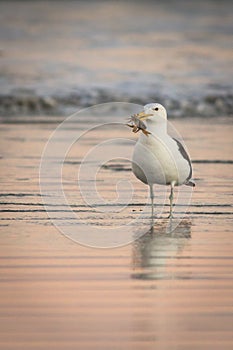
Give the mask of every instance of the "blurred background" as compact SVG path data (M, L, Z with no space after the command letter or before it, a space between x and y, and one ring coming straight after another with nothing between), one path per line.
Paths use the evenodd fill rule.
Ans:
M233 108L232 95L233 91L232 74L232 45L233 23L232 16L233 4L231 0L161 1L69 1L0 1L1 46L0 51L1 62L0 79L0 115L37 114L49 115L54 114L67 115L81 107L111 101L123 101L143 104L154 101L162 102L168 109L171 116L210 116L231 115Z
M129 1L0 1L0 131L0 188L0 350L131 350L233 350L232 330L233 260L232 202L233 146L232 141L233 81L232 76L233 2L229 0ZM189 207L186 214L185 188L174 196L183 202L174 208L179 222L177 226L167 221L169 207L167 194L165 205L153 228L146 232L138 219L137 237L145 235L133 243L114 249L93 249L75 243L60 233L53 223L73 228L78 238L83 224L87 240L95 236L97 227L101 239L107 241L115 227L122 228L121 233L113 237L115 247L121 237L126 237L126 224L138 218L148 198L147 187L135 178L128 184L133 175L127 160L137 136L128 127L109 123L123 123L142 106L111 103L86 109L71 120L66 116L84 107L113 101L140 103L159 102L167 107L173 128L182 136L191 156L196 184ZM103 205L96 206L95 187L110 209L119 198L117 191L126 179L123 201L133 189L135 195L125 211L106 211ZM108 151L112 160L96 170L95 164L89 156L96 147L112 139L118 147L109 147ZM156 210L160 210L166 187L155 186ZM44 171L42 178L46 192L41 192L39 170L46 154L50 171ZM51 142L56 127L65 118L65 122ZM53 146L47 154L43 153L48 140ZM92 206L83 204L86 192ZM61 191L55 185L60 178L57 173L61 174ZM62 190L65 196L64 203L58 198ZM74 213L80 220L80 225L72 218ZM96 174L96 182L88 175ZM66 154L62 165L59 159ZM61 171L55 172L59 164Z

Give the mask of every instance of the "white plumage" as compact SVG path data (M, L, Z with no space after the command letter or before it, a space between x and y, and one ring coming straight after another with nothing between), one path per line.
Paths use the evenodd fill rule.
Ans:
M174 186L178 186L184 184L190 186L195 186L195 183L191 180L192 174L192 168L190 159L182 144L178 140L174 139L167 134L167 116L166 109L161 104L155 103L144 105L144 111L138 114L137 117L141 120L146 121L146 123L148 134L141 133L134 150L132 166L132 170L136 177L144 183L149 185L152 204L152 217L153 215L153 201L154 197L153 190L153 184L167 185L171 185L170 204L170 213L169 217L172 217L173 192Z

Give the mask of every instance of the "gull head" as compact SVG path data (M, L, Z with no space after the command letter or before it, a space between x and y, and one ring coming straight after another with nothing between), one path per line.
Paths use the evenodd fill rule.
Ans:
M159 122L166 121L167 119L167 113L165 107L158 103L149 103L151 104L146 104L143 111L137 114L137 117L142 120L145 120L151 122Z

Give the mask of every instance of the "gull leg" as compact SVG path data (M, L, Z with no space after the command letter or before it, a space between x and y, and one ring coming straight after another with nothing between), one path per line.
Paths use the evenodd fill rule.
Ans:
M153 184L148 185L150 186L150 191L151 205L151 217L153 221L154 215L154 195L153 188Z
M170 202L170 212L168 218L173 218L173 206L174 192L174 188L175 184L173 181L171 184L171 190L169 198Z

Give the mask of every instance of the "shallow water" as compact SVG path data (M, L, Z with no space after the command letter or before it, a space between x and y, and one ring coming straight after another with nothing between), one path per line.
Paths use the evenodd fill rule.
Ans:
M1 150L1 197L0 244L1 248L0 265L0 309L0 344L3 349L128 349L231 349L233 344L232 329L232 267L232 199L231 195L232 161L232 126L227 119L214 119L210 128L209 120L197 119L175 120L174 125L184 137L193 160L194 172L197 185L193 193L191 204L185 217L174 230L169 230L167 216L168 206L163 207L160 219L156 220L153 229L131 244L113 249L93 249L75 243L58 232L49 219L44 207L39 188L38 169L44 144L57 124L51 123L27 123L26 118L23 123L2 124L0 144ZM64 185L71 207L82 216L91 231L94 223L110 229L119 221L135 217L143 207L147 199L146 187L135 181L137 196L121 217L112 215L96 220L91 208L81 206L76 194L76 172L80 164L80 152L74 148L68 155L64 169ZM108 199L115 198L115 188L110 187L111 182L123 177L130 177L129 164L119 160L117 164L110 164L102 169L100 175L99 190ZM96 133L96 138L87 138L82 144L82 152L102 139L103 133ZM62 210L58 203L50 208L56 218ZM124 134L135 140L137 136L127 130ZM177 207L175 223L183 209ZM160 201L160 189L157 189L157 200ZM62 215L69 215L64 211Z

